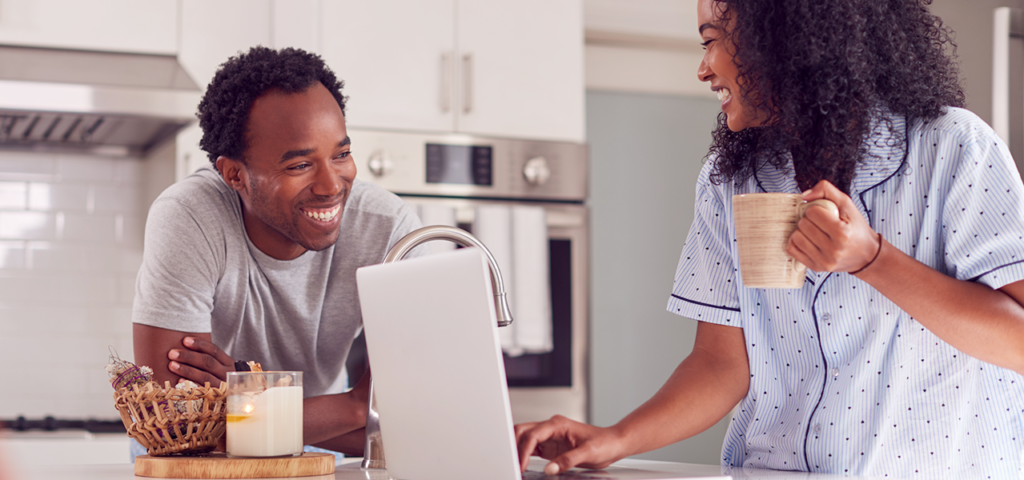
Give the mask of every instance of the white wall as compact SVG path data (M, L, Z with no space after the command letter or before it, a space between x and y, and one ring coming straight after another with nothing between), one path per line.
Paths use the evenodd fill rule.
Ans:
M995 8L1003 6L1024 7L1024 0L935 0L931 7L932 13L940 17L946 25L953 29L957 52L960 62L961 77L967 99L967 107L987 122L991 123L992 102L993 34L993 13Z
M135 279L141 261L144 219L149 203L144 201L146 162L137 159L0 151L0 366L0 418L55 416L83 418L119 419L112 400L113 391L104 372L109 346L115 348L122 358L132 360L131 313Z

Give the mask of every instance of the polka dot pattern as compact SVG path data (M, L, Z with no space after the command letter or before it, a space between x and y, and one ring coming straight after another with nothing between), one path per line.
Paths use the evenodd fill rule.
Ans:
M802 289L749 289L741 286L731 219L731 198L734 194L764 191L799 193L790 170L766 166L745 183L714 185L709 182L710 161L698 180L694 222L679 262L668 311L693 319L744 328L751 368L751 387L731 423L722 451L723 465L891 477L940 478L1016 478L1024 476L1024 376L968 357L934 335L869 285L848 274L810 272ZM931 123L915 122L908 129L910 153L892 135L907 128L903 119L892 117L892 132L880 121L868 146L873 155L860 164L851 189L854 202L872 227L903 252L947 275L997 288L1024 279L1024 187L1006 147L985 123L966 110L951 108L947 114Z

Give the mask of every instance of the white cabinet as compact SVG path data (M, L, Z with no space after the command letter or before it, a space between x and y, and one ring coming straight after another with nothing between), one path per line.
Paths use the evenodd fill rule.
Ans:
M92 50L174 55L177 50L177 0L3 0L0 3L0 44Z
M548 138L579 141L584 140L584 84L582 6L578 0L458 0L458 42L461 91L460 115L456 124L459 131L491 135L544 139Z
M454 74L453 68L455 40L453 0L329 0L324 2L321 20L321 45L323 58L345 84L343 92L349 97L346 108L347 123L358 127L445 132L454 130Z
M455 132L508 137L578 141L584 140L584 104L582 4L581 0L406 0L324 0L320 27L323 58L346 83L348 124L359 127L439 132Z
M200 88L205 89L214 75L218 67L229 58L256 45L270 46L270 0L180 0L181 8L181 44L179 54L179 60Z

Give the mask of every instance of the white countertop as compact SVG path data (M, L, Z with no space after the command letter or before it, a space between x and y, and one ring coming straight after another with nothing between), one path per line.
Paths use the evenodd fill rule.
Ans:
M835 480L841 478L859 480L867 480L871 477L808 473L723 467L719 466L626 459L614 464L619 466L680 473L683 477L715 477L730 476L735 480ZM132 464L119 464L117 465L74 465L36 467L15 473L13 480L145 480L147 477L135 477ZM385 471L363 470L359 468L360 458L345 459L344 464L338 467L334 475L310 477L298 477L307 480L391 480ZM546 462L535 458L530 469L542 467Z

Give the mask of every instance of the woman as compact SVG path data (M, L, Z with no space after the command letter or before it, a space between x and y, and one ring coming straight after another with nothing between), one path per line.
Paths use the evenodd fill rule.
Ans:
M949 38L939 19L927 13L927 0L699 0L699 29L706 52L697 74L720 96L722 110L709 157L697 183L695 218L679 262L668 310L699 321L694 348L656 395L613 427L598 428L561 417L515 428L524 465L532 453L553 460L545 470L550 474L576 466L601 468L621 458L668 445L708 429L738 405L723 446L722 465L895 477L1006 478L1021 475L1024 439L1024 187L1006 147L983 121L964 109L955 63L943 53ZM802 192L805 200L827 198L839 205L839 219L812 208L789 240L788 252L810 269L800 290L753 289L741 285L732 226L732 195L753 192Z

